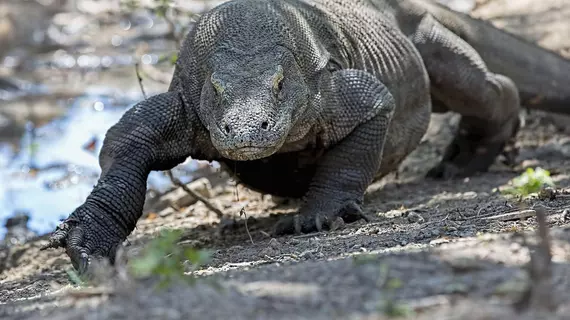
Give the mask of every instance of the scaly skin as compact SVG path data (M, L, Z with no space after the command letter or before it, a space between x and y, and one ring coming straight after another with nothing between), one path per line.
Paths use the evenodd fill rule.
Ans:
M371 182L397 168L400 163L419 143L428 126L433 101L437 103L437 110L451 110L462 114L460 131L441 162L429 175L441 177L463 176L486 170L518 129L519 96L516 85L508 76L490 71L476 51L439 21L436 10L417 1L373 0L346 1L342 0L236 0L223 4L203 15L186 39L180 53L169 92L142 101L126 113L107 134L100 158L102 176L86 202L58 227L46 247L65 247L75 267L84 270L90 256L113 257L117 247L133 229L142 211L146 179L149 171L170 169L188 158L219 161L250 188L279 196L304 198L297 217L282 219L275 227L275 234L321 230L339 217L348 222L364 218L361 209L364 192Z

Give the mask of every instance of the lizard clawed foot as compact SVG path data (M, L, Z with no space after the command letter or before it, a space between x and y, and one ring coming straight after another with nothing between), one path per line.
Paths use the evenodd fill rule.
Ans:
M350 201L345 203L340 203L330 202L325 205L319 205L311 204L301 209L299 214L282 218L277 222L272 233L276 235L307 233L333 229L336 222L341 218L343 222L350 223L362 219L369 222L369 218L363 213L361 207L354 201Z
M519 123L519 119L517 116L510 124L493 136L478 136L470 133L464 130L460 130L446 150L443 158L440 163L429 171L426 176L429 178L440 179L445 179L462 178L474 175L479 172L486 172L495 161L498 156L502 154L505 156L505 164L512 165L518 152L514 146L514 137L518 129Z
M72 264L79 274L84 274L88 271L91 259L103 259L108 258L112 264L116 251L121 242L120 238L116 236L112 236L110 232L104 232L103 226L92 219L92 215L101 217L100 215L86 214L86 208L80 207L67 219L58 225L55 230L49 238L48 243L39 249L44 250L51 248L65 248Z
M40 250L45 250L51 248L66 248L67 253L75 269L81 274L83 274L87 271L89 263L89 256L86 249L81 247L81 243L83 239L83 228L79 225L79 221L72 218L69 218L56 227L56 229L48 239L48 243L40 248Z
M501 153L505 143L493 143L491 144L474 146L475 151L470 148L466 150L461 150L456 156L449 159L444 159L436 166L429 171L426 176L430 178L447 180L448 179L468 177L480 172L486 172L493 163L498 155ZM468 158L470 160L463 161Z
M450 162L446 162L442 161L436 166L429 170L425 177L436 179L446 180L461 176L461 169L452 163Z

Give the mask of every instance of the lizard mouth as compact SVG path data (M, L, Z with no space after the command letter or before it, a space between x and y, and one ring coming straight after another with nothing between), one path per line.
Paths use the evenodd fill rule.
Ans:
M236 148L219 150L220 153L225 157L232 160L241 161L256 160L267 157L271 155L276 151L277 151L277 147L261 147L249 146L240 147Z

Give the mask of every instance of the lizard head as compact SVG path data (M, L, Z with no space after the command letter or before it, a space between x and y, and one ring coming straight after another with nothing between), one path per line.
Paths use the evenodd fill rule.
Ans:
M252 54L250 53L230 54L225 50L218 60L214 57L210 62L210 69L202 90L200 106L202 119L209 131L212 143L222 156L234 160L254 160L270 156L279 150L287 139L299 115L306 107L308 99L308 90L294 58L283 49L279 52L273 49L269 52ZM235 57L230 61L229 56Z

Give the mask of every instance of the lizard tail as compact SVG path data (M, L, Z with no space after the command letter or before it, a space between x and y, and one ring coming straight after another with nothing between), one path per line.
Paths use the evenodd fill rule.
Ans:
M452 31L457 34L477 51L492 72L505 75L513 80L519 89L522 104L529 108L564 114L570 114L570 61L555 53L531 43L517 36L496 28L488 22L474 18L466 14L452 11L438 4L426 4L424 0L425 7L439 22Z

